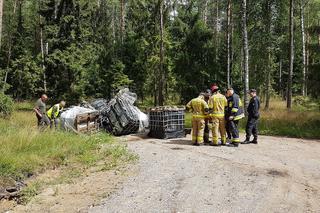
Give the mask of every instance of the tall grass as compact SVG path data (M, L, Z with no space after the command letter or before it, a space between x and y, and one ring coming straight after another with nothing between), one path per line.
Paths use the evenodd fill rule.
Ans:
M286 107L286 102L279 100L272 100L269 110L261 109L261 118L259 124L260 133L263 134L270 135L283 136L303 138L311 138L316 139L320 138L320 113L318 104L314 103L310 103L307 107L300 105L293 105L292 110L288 111Z
M119 162L131 159L131 155L128 151L125 146L114 141L112 137L107 134L103 133L92 135L77 135L73 133L47 130L43 132L39 132L36 126L36 119L33 111L19 110L18 106L10 119L0 119L0 184L5 179L9 179L20 180L26 177L49 168L54 168L63 165L74 165L89 166L94 165L97 161L104 160L106 165L110 161L114 166Z

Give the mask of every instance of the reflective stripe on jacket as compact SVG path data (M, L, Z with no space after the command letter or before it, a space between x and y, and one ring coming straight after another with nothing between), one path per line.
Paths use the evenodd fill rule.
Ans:
M219 93L212 95L209 100L209 107L212 111L211 113L211 117L224 117L225 113L225 107L228 105L227 100L225 96Z
M239 96L236 94L234 94L228 98L228 103L226 115L228 117L233 116L234 118L234 120L239 120L245 117L243 111L242 107L242 103Z
M58 117L61 110L63 110L63 108L62 106L60 110L60 104L55 104L54 106L50 108L47 112L48 117L51 119L57 118Z
M197 98L192 99L187 105L186 107L193 113L193 117L198 118L204 118L206 117L206 113L209 109L208 105L201 97L197 97Z

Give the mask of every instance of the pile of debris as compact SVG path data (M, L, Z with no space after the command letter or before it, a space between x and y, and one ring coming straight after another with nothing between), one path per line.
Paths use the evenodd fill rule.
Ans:
M141 111L134 105L137 99L137 94L130 92L127 88L119 91L111 100L101 99L97 99L89 103L82 104L79 106L71 107L61 114L62 126L65 129L77 132L92 132L102 129L116 136L140 133L147 134L151 137L163 139L178 138L185 137L184 121L185 117L185 108L181 107L160 107L152 108L148 111L149 116Z
M21 195L19 192L22 188L26 186L23 182L19 181L10 180L11 183L10 184L6 183L9 185L3 184L6 186L1 186L0 189L0 200L4 199L13 200L18 200Z
M71 130L78 132L91 132L101 128L117 136L130 134L137 133L147 133L149 124L149 120L147 115L139 110L134 104L137 99L137 94L130 92L127 88L119 91L115 97L109 101L105 99L98 99L89 104L82 105L82 107L72 107L67 110L61 114L62 126L63 128Z

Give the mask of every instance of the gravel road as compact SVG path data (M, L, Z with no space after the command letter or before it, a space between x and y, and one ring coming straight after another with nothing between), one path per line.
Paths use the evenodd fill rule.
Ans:
M240 145L240 148L206 146L196 147L190 146L190 139L168 140L161 140L151 139L128 142L129 148L138 154L140 158L138 165L139 172L127 180L120 189L107 198L99 205L89 209L90 213L109 212L196 212L302 212L320 212L320 141L261 136L259 144Z

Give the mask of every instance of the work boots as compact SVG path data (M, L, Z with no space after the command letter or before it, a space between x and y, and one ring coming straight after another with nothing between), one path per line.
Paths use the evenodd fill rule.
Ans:
M246 137L245 141L241 142L241 144L247 144L251 143L250 138L248 137Z
M253 144L258 144L258 138L257 137L253 137L255 138L251 141L249 142Z
M229 144L226 146L231 147L238 147L239 145L239 143L233 143L235 142Z
M195 142L191 145L196 146L200 146L200 143L196 142Z

